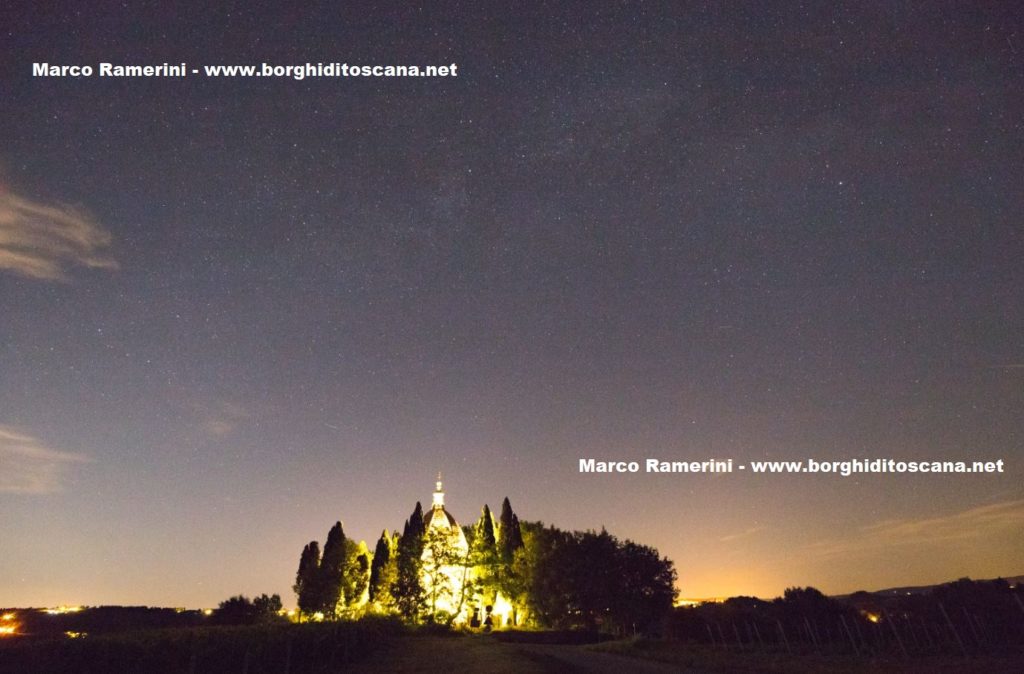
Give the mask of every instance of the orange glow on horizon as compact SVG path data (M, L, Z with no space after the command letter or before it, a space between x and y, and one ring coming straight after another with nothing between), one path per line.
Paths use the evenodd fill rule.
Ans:
M675 605L677 607L694 607L702 604L715 603L722 603L730 597L710 597L706 598L680 598L676 600Z

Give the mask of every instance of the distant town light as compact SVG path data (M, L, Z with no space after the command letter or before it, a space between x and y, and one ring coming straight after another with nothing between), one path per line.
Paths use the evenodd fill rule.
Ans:
M82 611L84 607L78 606L69 606L61 605L60 607L44 609L44 612L51 615L57 615Z
M19 627L18 623L15 620L17 616L15 612L9 612L0 616L0 621L3 621L0 625L0 637L15 635Z

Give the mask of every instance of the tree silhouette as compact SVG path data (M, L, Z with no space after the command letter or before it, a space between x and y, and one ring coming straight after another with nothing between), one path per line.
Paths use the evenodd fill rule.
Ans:
M509 500L506 496L503 501L499 520L498 545L503 562L507 564L512 563L515 550L522 546L522 537L518 520L513 511Z
M423 549L423 540L424 524L421 504L417 502L413 513L405 523L396 551L396 577L392 590L399 613L409 621L417 620L425 604L424 592L420 578L421 560Z
M389 584L384 577L386 568L391 558L391 541L385 528L376 544L370 568L369 587L369 600L374 603L384 593L389 591Z
M516 554L512 568L514 582L510 588L510 596L527 605L537 622L543 626L557 628L583 627L623 633L653 629L671 610L675 595L675 570L670 560L659 556L656 550L627 541L621 542L607 532L567 532L537 523L522 526L524 544ZM517 594L512 593L517 582L522 590Z
M259 622L273 622L281 619L279 614L282 608L281 598L277 594L270 596L263 594L251 601L243 595L234 596L220 603L213 615L213 620L216 624L229 625L253 624Z
M515 551L523 546L523 540L520 523L517 515L513 512L512 519L512 526L507 536L506 542L505 544L514 556Z
M319 577L318 610L328 617L337 617L339 603L344 604L344 597L342 593L343 575L346 559L346 540L340 520L330 530L324 545L323 554L319 568Z
M480 548L486 550L491 550L496 548L496 542L493 518L489 506L485 504L482 510L482 514L477 526Z
M301 613L309 616L320 610L320 575L319 571L320 563L320 549L317 541L312 541L304 547L301 555L295 583L292 588L296 594L298 606Z
M262 593L259 597L255 597L253 601L253 606L258 620L262 621L266 621L278 618L283 608L283 604L280 595L276 594L269 596Z
M500 566L501 560L499 553L494 528L494 521L489 507L485 504L480 518L473 528L474 533L470 549L470 557L468 561L473 570L474 584L472 588L475 594L481 594L484 605L493 605L496 600L496 596L499 589Z
M676 573L669 559L659 557L658 551L653 548L637 544L631 541L624 541L616 552L616 574L619 578L612 610L623 632L647 632L658 628L660 619L672 610L676 594L675 585Z

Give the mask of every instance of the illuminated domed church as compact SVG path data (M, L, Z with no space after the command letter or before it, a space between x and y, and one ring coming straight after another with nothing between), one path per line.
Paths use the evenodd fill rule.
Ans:
M469 564L470 545L465 532L445 506L445 494L439 473L432 501L432 508L423 515L424 541L422 557L421 582L431 614L452 616L454 624L497 626L509 625L515 622L515 609L499 591L486 592L482 581L487 569ZM485 515L488 519L492 536L496 536L501 528L486 508ZM518 530L518 520L514 523Z
M419 501L401 532L384 530L371 553L367 543L346 538L340 520L330 529L321 554L318 541L311 541L303 549L294 587L302 617L316 620L360 617L368 613L399 615L412 622L436 622L488 628L519 624L528 617L525 611L512 605L506 597L521 595L516 574L517 554L524 546L520 524L507 498L502 502L500 518L496 519L485 504L480 519L473 525L462 527L445 506L445 494L439 473L430 509L424 511Z
M442 612L462 618L467 597L464 592L470 574L459 561L468 558L469 545L464 532L455 519L445 508L443 488L440 473L433 496L432 508L424 514L424 546L422 556L421 584L434 613ZM457 618L456 622L466 622Z

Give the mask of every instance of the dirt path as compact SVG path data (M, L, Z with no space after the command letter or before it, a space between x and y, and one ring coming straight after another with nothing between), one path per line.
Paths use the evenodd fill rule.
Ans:
M531 644L506 644L485 636L453 636L449 637L406 637L395 639L388 648L347 670L363 674L404 673L441 673L532 674L568 674L583 673L606 674L664 674L683 671L670 666L606 653L593 652L579 647Z
M694 670L683 670L668 664L654 662L623 656L587 650L578 646L564 645L539 645L528 644L517 646L523 651L548 658L547 662L556 661L562 664L562 672L583 672L597 674L657 674L679 673L684 671L691 672Z
M476 636L452 636L448 637L404 637L395 639L387 648L346 670L363 674L406 673L471 673L480 672L490 674L552 674L568 671L559 662L544 655L522 652L515 646L500 643L490 637Z

